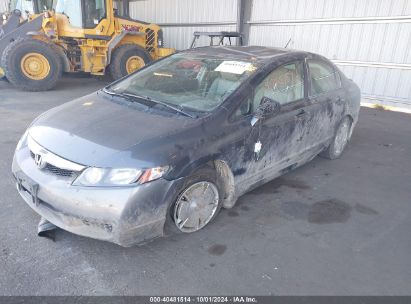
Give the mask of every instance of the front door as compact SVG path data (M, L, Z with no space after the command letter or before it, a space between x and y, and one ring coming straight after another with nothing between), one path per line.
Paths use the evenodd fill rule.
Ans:
M307 104L305 88L304 65L303 61L296 61L277 67L266 77L257 86L251 96L246 102L250 103L250 113L236 123L243 125L249 124L248 133L244 136L243 147L241 151L242 155L233 171L242 173L235 175L236 183L242 189L267 181L298 165L299 154L304 148L304 136L307 125L310 121L310 113L307 109ZM281 104L281 111L276 114L254 122L252 118L261 103L264 96Z

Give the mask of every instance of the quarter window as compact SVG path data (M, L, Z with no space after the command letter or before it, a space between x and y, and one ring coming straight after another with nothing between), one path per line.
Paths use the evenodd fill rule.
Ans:
M310 71L311 87L311 95L317 95L329 92L338 89L340 86L340 82L338 72L334 70L334 68L329 65L322 62L316 61L308 61L308 66Z

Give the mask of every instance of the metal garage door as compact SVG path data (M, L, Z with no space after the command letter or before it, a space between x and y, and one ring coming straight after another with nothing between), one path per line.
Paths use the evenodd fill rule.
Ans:
M5 12L7 11L8 7L8 0L0 0L0 13ZM1 20L0 20L1 23L3 21Z
M236 31L237 9L237 0L150 0L148 1L141 1L131 2L130 15L134 18L145 21L159 24L163 27L166 46L178 49L185 49L189 47L191 42L194 31ZM203 40L198 42L203 44L207 41Z
M411 0L290 0L286 1L278 0L254 0L251 12L249 44L277 46L285 46L291 38L290 48L309 50L322 54L335 61L348 76L356 81L361 87L365 101L384 103L404 107L411 107Z

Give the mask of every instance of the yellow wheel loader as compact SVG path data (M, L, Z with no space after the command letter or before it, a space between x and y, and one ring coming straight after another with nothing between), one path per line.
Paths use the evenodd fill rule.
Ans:
M3 23L0 27L0 77L6 77L8 81L21 90L32 91L43 91L52 89L60 79L63 72L84 72L99 76L109 74L114 79L118 79L132 73L152 61L171 54L176 50L163 47L163 33L159 26L131 19L129 15L129 0L15 0L10 3L10 12L7 16L3 16Z

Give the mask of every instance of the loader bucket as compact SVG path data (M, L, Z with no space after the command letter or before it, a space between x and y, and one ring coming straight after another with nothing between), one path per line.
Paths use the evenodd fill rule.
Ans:
M17 39L27 37L27 33L39 31L43 28L42 27L43 16L40 16L30 21L24 21L20 23L20 18L21 12L15 9L10 15L5 24L0 27L0 62L4 51L8 45ZM3 69L0 65L0 79L5 76L4 66Z
M20 23L20 19L21 13L19 10L14 10L8 17L4 24L0 25L0 39L7 34L12 31L19 27Z

